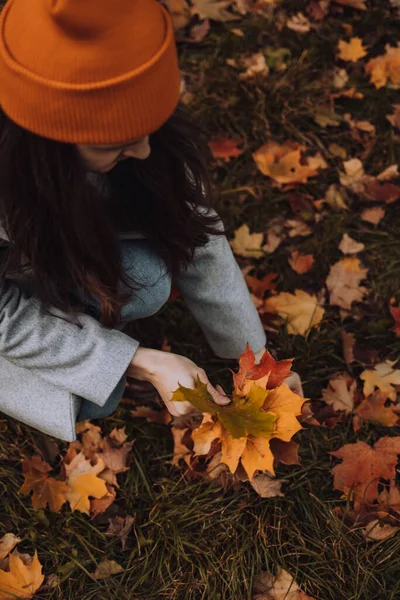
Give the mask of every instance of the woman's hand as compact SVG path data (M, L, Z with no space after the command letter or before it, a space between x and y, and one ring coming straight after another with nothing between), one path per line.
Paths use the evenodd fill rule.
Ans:
M296 372L292 371L288 377L284 381L288 386L290 390L301 397L304 397L304 394L300 377ZM262 350L255 354L255 364L259 364L262 357L266 350L266 348L262 349Z
M139 347L127 371L126 375L142 381L149 381L157 390L171 415L180 416L199 412L188 402L172 401L172 394L180 385L192 389L196 388L196 381L197 375L202 382L207 384L207 389L216 404L221 405L229 404L231 400L224 393L220 385L217 390L210 382L205 371L188 358L174 353Z

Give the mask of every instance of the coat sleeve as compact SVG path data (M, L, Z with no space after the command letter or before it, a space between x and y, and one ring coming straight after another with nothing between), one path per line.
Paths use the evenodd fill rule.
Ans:
M105 404L109 396L125 373L139 345L138 341L115 329L108 329L102 326L92 317L83 313L77 314L77 324L70 321L65 313L53 308L50 314L44 310L39 300L23 291L19 285L8 279L1 279L0 284L0 355L16 365L31 370L52 384L84 398L101 406Z
M196 249L194 260L185 271L181 272L175 282L176 287L180 292L185 302L202 329L211 347L216 355L223 358L237 358L246 348L247 341L255 354L264 348L266 344L266 337L261 320L252 300L246 283L226 236L211 236L207 244ZM223 232L225 230L221 219L218 226ZM209 209L212 214L216 214L213 209Z

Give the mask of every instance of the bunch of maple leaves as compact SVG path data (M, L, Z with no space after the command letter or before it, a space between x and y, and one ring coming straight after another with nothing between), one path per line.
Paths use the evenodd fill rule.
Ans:
M198 378L196 388L192 389L181 386L173 393L173 401L189 401L202 415L201 424L192 428L172 426L175 445L173 464L178 465L183 459L187 466L187 478L225 479L230 484L241 481L248 481L261 497L270 497L279 494L281 481L271 479L275 472L274 467L279 461L288 464L299 464L297 443L291 439L302 427L298 419L305 400L290 390L284 381L290 374L292 360L277 361L266 351L259 364L255 364L254 355L248 344L246 350L239 358L239 371L233 374L234 387L230 404L226 406L216 406L205 384ZM227 472L234 477L225 477Z

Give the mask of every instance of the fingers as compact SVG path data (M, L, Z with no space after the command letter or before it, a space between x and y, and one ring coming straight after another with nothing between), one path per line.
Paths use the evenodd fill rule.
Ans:
M222 406L229 404L232 400L226 395L224 391L220 385L217 385L215 389L210 382L208 382L207 387L207 389L212 396L215 403Z

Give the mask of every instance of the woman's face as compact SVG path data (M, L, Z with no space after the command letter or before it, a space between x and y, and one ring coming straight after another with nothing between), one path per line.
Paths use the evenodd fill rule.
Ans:
M144 137L124 144L107 146L103 145L94 146L96 145L77 144L78 150L84 160L89 171L102 172L106 172L112 169L118 161L128 158L134 158L142 160L147 159L151 152L149 141L149 136Z

